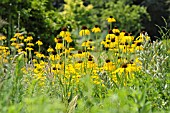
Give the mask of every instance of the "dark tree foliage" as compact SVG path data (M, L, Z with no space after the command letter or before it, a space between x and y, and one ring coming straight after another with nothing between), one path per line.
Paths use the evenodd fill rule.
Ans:
M170 14L170 10L168 10L169 8L170 2L167 2L170 0L133 0L133 3L137 5L145 6L147 7L147 11L150 15L151 19L151 21L149 21L144 18L143 19L142 23L145 27L145 30L149 32L148 33L152 38L154 40L156 39L155 36L158 37L160 37L160 35L158 31L159 30L157 26L156 28L156 25L162 26L166 26L165 25L164 21L162 17L164 17L169 25L170 21L170 18L169 20Z

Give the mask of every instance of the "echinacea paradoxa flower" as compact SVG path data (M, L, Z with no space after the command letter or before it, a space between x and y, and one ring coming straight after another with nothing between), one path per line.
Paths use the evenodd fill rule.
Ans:
M98 25L94 25L96 26L92 29L92 32L96 33L101 32L101 30Z
M106 19L109 23L116 22L116 20L112 17L114 16L110 16L110 17Z
M90 35L90 32L86 26L82 26L82 28L80 32L79 33L80 36L83 36Z

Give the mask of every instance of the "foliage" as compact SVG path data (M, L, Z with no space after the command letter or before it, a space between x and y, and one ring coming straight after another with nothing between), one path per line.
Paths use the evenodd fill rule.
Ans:
M8 23L5 21L0 17L0 28L1 28Z
M106 17L113 16L119 21L117 25L120 29L126 29L129 33L129 31L133 32L138 30L142 28L141 24L140 23L143 17L142 15L148 15L145 8L140 6L132 5L131 2L125 0L123 1L90 1L91 4L80 1L82 0L77 0L74 2L69 1L71 0L65 0L65 3L63 9L57 9L52 6L52 4L53 0L43 0L40 2L37 0L29 0L24 1L18 0L14 1L6 0L2 0L1 3L2 9L1 7L1 12L0 12L4 20L5 18L9 24L8 29L8 33L9 37L7 38L11 38L15 31L20 30L24 30L28 32L33 32L36 37L38 38L42 37L42 40L46 40L50 43L51 43L51 39L55 38L54 37L63 26L69 26L70 30L81 27L82 25L86 25L91 28L96 24L101 23L101 26L105 26L106 24L104 21ZM132 25L135 24L135 26Z
M94 5L94 9L97 15L100 15L98 16L103 18L101 19L103 20L99 20L100 18L99 18L96 20L102 23L102 26L104 26L106 25L105 21L104 21L107 17L112 16L117 20L118 20L118 23L113 26L118 26L121 30L126 29L127 32L141 32L137 30L140 30L144 28L141 23L142 19L145 18L149 19L149 14L147 12L145 7L136 5L133 5L131 0L110 0L104 1L100 0L98 1L94 0L90 0L90 2Z
M18 32L27 31L25 32L34 34L35 37L37 37L35 41L39 39L37 38L41 38L41 40L46 40L48 44L49 43L50 43L52 38L54 38L53 33L55 34L56 30L59 30L61 27L63 25L57 22L62 18L58 18L58 16L59 12L52 6L52 1L54 0L41 0L41 2L38 1L40 0L28 0L24 1L18 0L14 1L6 0L2 0L1 3L2 7L0 12L4 20L5 18L8 23L9 23L6 34L8 34L8 40L12 37L14 33L20 31Z
M79 26L85 25L89 26L90 24L94 23L95 20L94 20L92 16L93 7L90 3L88 6L84 6L83 3L83 1L81 0L75 0L75 2L73 2L70 0L65 0L64 8L62 12L61 13L63 17L64 15L64 21L66 21L65 24L68 25L66 24L70 25L74 30L77 27L81 27Z

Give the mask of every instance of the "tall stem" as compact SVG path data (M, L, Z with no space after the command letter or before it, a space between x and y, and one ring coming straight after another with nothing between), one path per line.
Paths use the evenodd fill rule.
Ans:
M20 11L18 11L18 32L20 28Z

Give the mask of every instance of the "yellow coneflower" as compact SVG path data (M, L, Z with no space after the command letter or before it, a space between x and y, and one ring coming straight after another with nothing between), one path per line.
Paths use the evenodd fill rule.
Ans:
M57 43L55 49L58 50L63 48L63 44L61 43Z
M69 48L70 52L71 51L75 49L75 47L74 49L71 45Z
M19 53L23 51L22 47L21 49L18 49L17 52Z
M110 17L106 19L109 23L116 22L116 20L112 17L114 16L110 16Z
M143 31L141 33L140 31L140 36L137 37L136 40L137 41L143 42L145 39L145 41L149 41L150 39L150 38L147 34L147 32Z
M138 42L137 41L135 50L143 50L143 47L141 46L142 44L142 42Z
M109 49L110 45L110 42L106 42L104 45L104 47Z
M35 49L28 47L27 47L24 49L30 51Z
M37 63L37 59L33 59L33 61L32 59L33 63Z
M94 46L90 46L86 49L90 50L94 50L95 47Z
M109 39L110 40L114 38L115 38L115 33L114 35L112 30L109 30L107 36L106 34L106 39L107 43Z
M82 58L83 56L83 52L80 50L78 50L77 54L74 54L74 57L77 58Z
M105 39L103 40L102 40L100 44L105 45L106 41Z
M120 40L121 38L120 43L122 43L124 46L126 42L129 42L128 33L126 31L123 36L119 36L121 37Z
M88 41L84 41L81 46L85 47L89 47L90 46L90 42Z
M115 26L112 31L114 32L112 33L120 33L120 31L117 26Z
M37 46L43 45L42 41L39 40L35 43L39 45Z
M82 26L82 28L80 32L79 33L80 36L83 36L90 35L90 32L86 26Z
M94 81L92 82L97 85L101 83L102 82L96 80Z
M54 51L54 49L50 47L47 49L47 53L48 52L50 53Z
M0 36L0 40L6 40L6 37L4 36Z
M50 54L48 58L50 60L55 61L60 60L60 55L56 54L57 55Z
M92 75L91 78L94 79L99 79L99 76L97 75Z
M22 46L20 44L16 44L15 47L17 49L18 49Z
M110 43L110 48L112 48L112 49L116 47L117 45L117 43L115 42L111 42L114 40L112 39Z
M120 36L124 36L124 35L126 31L124 30L123 29L120 33Z
M24 42L28 42L30 41L26 38L25 40L24 38Z
M10 44L12 45L10 46L16 46L18 44L14 42Z
M82 66L83 68L83 62L84 61L80 60L78 61L74 64L74 68L78 70L83 69Z
M60 38L57 39L57 40L55 49L58 50L58 49L62 49L64 45L63 44L63 40Z
M22 36L21 34L19 37L20 40L23 40L24 38L23 34Z
M45 55L41 53L37 52L36 55L36 57L41 58L45 58Z
M94 25L96 26L92 29L92 32L96 33L101 32L101 30L98 25Z
M60 32L59 36L64 37L70 37L71 36L70 32L68 32L66 27L63 27L61 32Z
M21 34L22 33L15 33L14 37L19 37Z
M104 67L104 70L111 71L115 70L116 67L115 66L109 59L106 59L103 69Z
M66 27L63 27L62 30L59 35L62 37L66 36L65 35L65 31L66 33L67 29Z
M134 40L134 36L131 34L133 33L129 33L129 35L132 41Z
M28 36L27 39L28 41L32 41L33 39L33 37L32 36Z
M10 39L10 41L14 41L18 40L14 37Z
M27 43L27 46L31 46L30 47L35 45L32 43Z
M70 36L68 36L63 39L65 40L69 43L71 43L73 41Z

